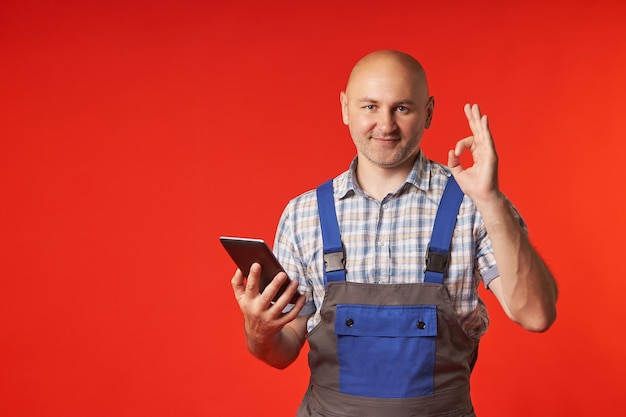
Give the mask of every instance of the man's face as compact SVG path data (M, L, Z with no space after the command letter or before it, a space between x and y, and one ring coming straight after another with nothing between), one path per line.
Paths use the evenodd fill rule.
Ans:
M429 126L434 104L433 99L428 97L425 79L408 70L405 66L395 61L384 61L369 64L354 73L345 92L341 96L343 121L348 126L361 161L365 159L378 167L406 169L412 165L418 152L424 129Z

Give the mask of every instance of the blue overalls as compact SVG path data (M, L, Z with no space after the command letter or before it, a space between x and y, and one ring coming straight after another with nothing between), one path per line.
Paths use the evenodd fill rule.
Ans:
M321 321L307 336L310 345L309 364L311 371L310 384L296 417L325 417L474 416L470 395L469 379L477 354L477 343L466 336L459 323L443 282L450 258L450 244L463 194L454 179L450 177L438 208L427 256L423 283L409 284L366 284L346 281L345 258L335 211L332 180L316 189L324 249L324 264L326 292L321 311Z

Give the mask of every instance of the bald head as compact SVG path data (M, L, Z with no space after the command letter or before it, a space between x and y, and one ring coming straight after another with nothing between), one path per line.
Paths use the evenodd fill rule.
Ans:
M416 99L427 100L429 95L427 81L425 72L421 64L413 57L405 53L392 50L380 50L371 53L359 60L352 70L348 80L346 89L346 93L349 97L355 90L359 90L363 83L388 78L394 78L403 83L408 93Z
M348 126L352 138L357 148L359 163L357 167L357 175L362 181L366 172L373 173L379 168L396 171L403 180L410 170L419 153L419 147L424 130L430 126L434 108L434 98L429 96L425 73L419 62L409 55L401 52L386 50L371 53L360 60L353 68L345 91L340 94L343 122Z

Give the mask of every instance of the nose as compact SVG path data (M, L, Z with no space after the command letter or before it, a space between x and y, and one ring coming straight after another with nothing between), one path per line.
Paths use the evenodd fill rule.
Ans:
M377 126L380 131L383 135L388 135L395 131L397 127L395 118L395 114L391 111L385 111L379 113L377 122Z

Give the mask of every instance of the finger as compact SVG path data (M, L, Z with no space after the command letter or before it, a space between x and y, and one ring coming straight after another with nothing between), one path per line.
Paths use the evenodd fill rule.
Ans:
M476 122L473 111L473 106L468 103L464 107L464 111L470 130L471 131L473 135L477 135L479 131L478 130L479 127Z
M481 114L480 110L478 105L473 105L471 110L472 114L471 130L474 133L476 144L477 145L484 143L488 143L492 142L492 136L490 130L488 119L487 115Z
M306 297L305 295L301 294L291 310L290 310L281 317L281 320L283 320L285 324L291 321L297 317L305 305L306 303Z
M245 288L246 295L252 298L258 296L260 292L259 289L259 285L262 268L260 264L255 262L251 265L249 273L247 278L247 282Z
M240 269L237 269L231 280L231 283L235 297L239 300L245 293L245 289L244 278L243 274Z
M273 278L271 282L267 285L263 291L262 295L268 305L273 301L280 289L283 285L287 282L288 278L285 272L280 272ZM282 293L281 296L276 300L278 301L282 297ZM281 309L285 307L286 303L281 307Z
M486 115L482 115L479 107L476 103L472 108L472 112L473 120L475 121L478 131L483 134L488 132L487 117Z
M450 150L448 153L448 168L454 173L452 174L462 171L463 168L461 162L460 158L456 155L454 150Z
M289 284L281 295L276 301L274 305L275 307L280 309L281 311L291 302L292 298L298 294L298 281L294 280L288 282ZM286 278L286 273L285 276Z
M481 118L481 114L480 109L478 104L474 104L473 106L472 104L472 115L475 120L480 120Z
M475 138L472 136L459 140L456 144L454 150L454 154L458 157L462 154L465 149L467 149L471 150L471 148L474 143Z
M448 166L453 174L457 174L463 171L463 168L460 157L463 152L467 149L471 150L472 145L474 142L474 137L467 137L457 142L454 149L448 152Z
M467 104L464 109L466 116L468 120L469 126L471 131L474 136L480 136L482 133L481 120L481 116L479 106L476 104L471 105Z
M480 120L480 110L478 105L476 104L471 104L467 103L464 107L464 112L466 116L466 117L470 123L474 123L479 120Z
M477 103L472 108L472 118L476 123L477 127L482 131L487 131L489 130L487 120L487 115L481 113L480 109Z
M472 116L471 113L471 105L468 103L467 102L464 106L464 112L468 121L470 121Z
M495 144L493 136L490 130L489 121L487 115L483 115L481 121L483 128L484 133L485 131L485 140L489 143L491 148L495 151Z

